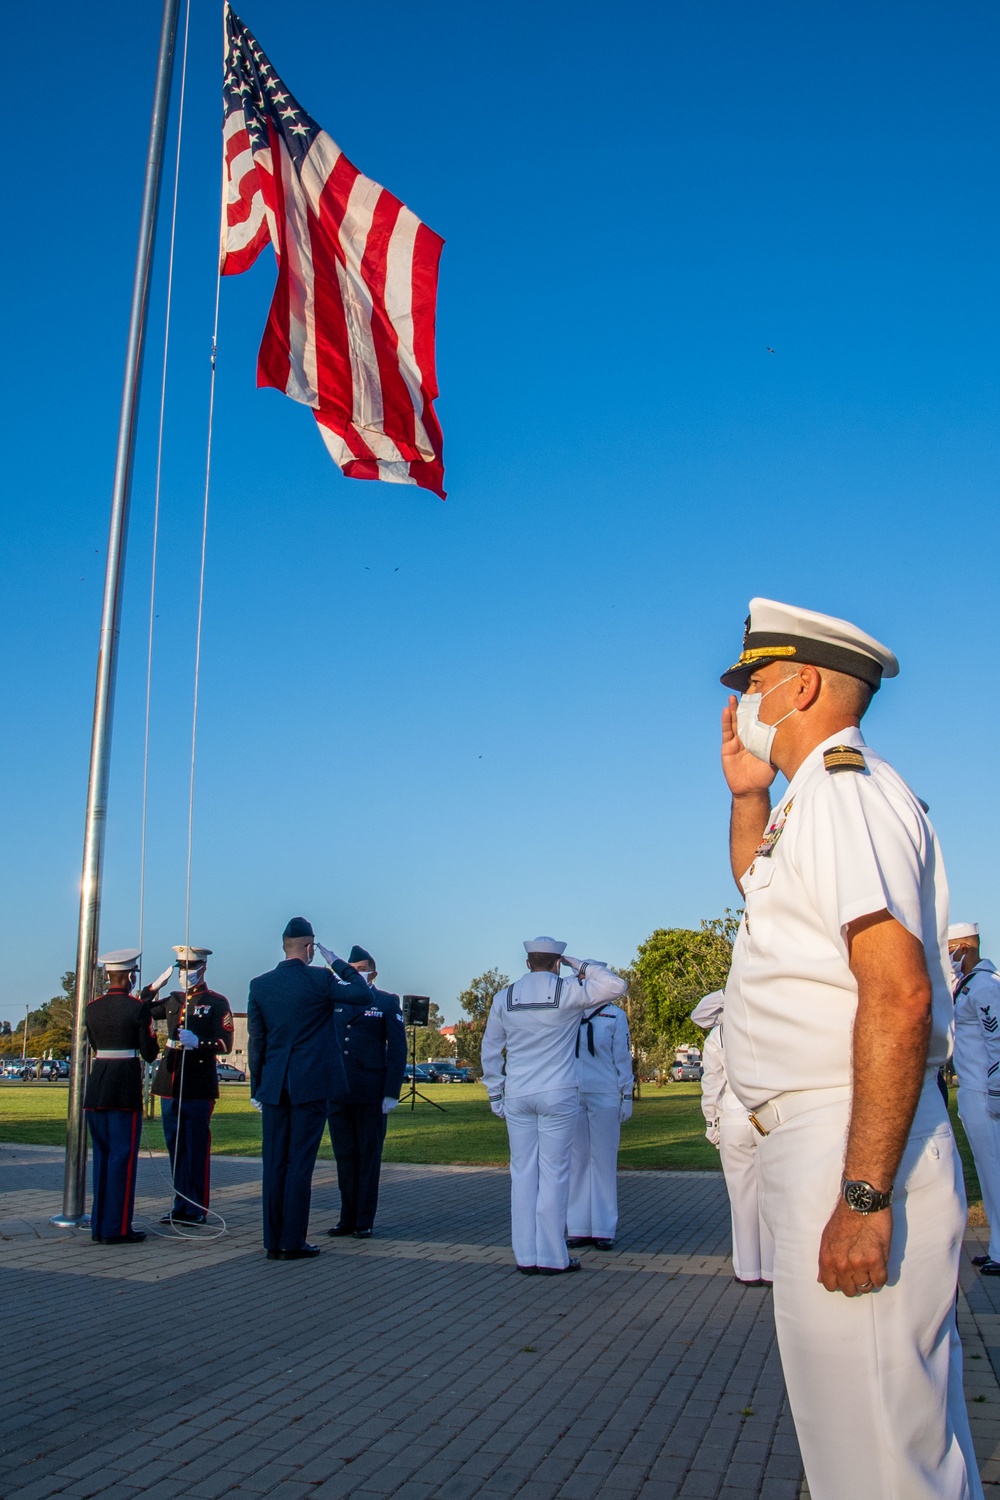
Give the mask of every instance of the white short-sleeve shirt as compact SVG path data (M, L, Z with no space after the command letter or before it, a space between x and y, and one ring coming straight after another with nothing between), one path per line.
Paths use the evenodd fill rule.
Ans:
M949 1054L952 1005L947 957L948 889L937 838L917 798L888 763L866 745L859 729L847 728L818 746L803 762L771 816L765 836L742 882L746 905L725 1000L725 1047L728 1082L745 1107L752 1110L785 1091L842 1086L851 1083L851 1046L858 991L848 963L846 927L859 918L885 909L923 943L933 994L929 1065L940 1065ZM828 770L823 752L844 744L862 751L866 770Z

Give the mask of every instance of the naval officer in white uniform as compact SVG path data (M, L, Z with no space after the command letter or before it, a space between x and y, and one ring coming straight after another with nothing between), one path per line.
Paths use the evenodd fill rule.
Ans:
M580 1261L569 1258L565 1237L571 1154L580 1102L574 1048L582 1011L591 1011L623 995L627 984L600 962L566 957L564 944L546 936L524 942L529 972L495 996L486 1025L481 1052L483 1076L494 1114L506 1119L510 1146L512 1245L519 1270L526 1274L553 1275L580 1269ZM561 964L572 971L566 978L558 975Z
M762 1213L775 1238L774 1299L777 1336L788 1393L812 1500L979 1500L981 1493L962 1388L954 1293L966 1207L957 1150L935 1075L950 1049L951 999L946 941L948 892L938 841L919 800L884 758L865 744L859 723L883 677L897 676L898 661L882 644L846 621L770 601L754 599L740 657L721 680L744 696L730 699L722 718L722 763L732 797L729 856L746 905L734 956L740 983L725 997L726 1058L729 1083L761 1130L757 1159ZM769 790L779 770L789 782L772 811Z
M617 1165L621 1126L632 1115L633 1075L630 1038L627 1015L618 1005L606 1004L585 1013L580 1020L575 1045L579 1106L572 1152L567 1217L567 1245L570 1250L590 1245L605 1252L613 1248L618 1222Z
M989 1254L973 1258L983 1275L1000 1276L1000 976L991 960L981 958L978 923L956 923L948 927L948 947L954 976L954 1067L958 1077L958 1110L973 1154L990 1230Z
M758 1134L750 1122L748 1112L728 1085L724 1052L723 991L717 991L703 998L691 1013L695 1024L708 1030L702 1053L703 1074L701 1103L708 1141L718 1149L731 1207L732 1258L735 1279L746 1285L759 1288L773 1283L774 1240L760 1213L756 1158Z

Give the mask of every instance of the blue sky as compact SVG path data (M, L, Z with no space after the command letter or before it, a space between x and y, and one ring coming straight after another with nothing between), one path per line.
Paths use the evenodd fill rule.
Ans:
M302 407L254 387L255 355L274 280L271 256L223 286L204 642L191 937L216 949L212 980L242 1007L249 977L276 962L285 918L303 911L327 943L370 947L388 988L430 993L453 1018L460 987L490 964L517 973L523 938L544 930L620 965L656 925L691 925L736 903L726 861L727 799L717 766L718 676L738 649L748 599L757 592L854 618L900 655L902 675L877 698L865 731L929 802L945 848L957 917L978 919L996 952L998 820L991 698L997 628L997 11L984 3L512 3L500 9L388 0L377 11L247 0L238 8L292 91L356 162L444 236L437 349L450 498L341 478ZM8 267L5 543L0 561L9 715L2 742L7 890L0 908L0 1018L47 997L72 965L96 645L123 350L159 11L112 0L85 15L56 0L12 14L7 41L29 100L71 71L66 134L8 154ZM194 0L181 184L154 672L146 947L150 975L183 937L189 718L219 180L221 8ZM103 947L135 942L153 466L166 256L157 259L125 600L106 863Z

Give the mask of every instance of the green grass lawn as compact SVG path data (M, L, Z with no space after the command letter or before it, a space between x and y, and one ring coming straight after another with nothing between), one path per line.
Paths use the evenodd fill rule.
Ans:
M419 1099L414 1110L404 1104L390 1115L384 1157L386 1161L429 1164L507 1165L508 1155L505 1125L491 1114L481 1085L427 1085L426 1096L444 1106L444 1114ZM718 1170L719 1153L705 1141L698 1084L669 1084L658 1090L646 1085L630 1120L623 1127L619 1162L622 1169ZM68 1089L67 1084L0 1083L0 1142L64 1145ZM213 1149L220 1154L258 1156L261 1150L261 1120L250 1105L248 1085L223 1085L213 1121ZM958 1119L953 1091L950 1109L962 1157L970 1207L981 1203L981 1193L967 1140ZM144 1123L144 1144L153 1149L165 1149L159 1119ZM319 1154L329 1159L332 1151L326 1134Z
M419 1099L414 1109L403 1103L389 1118L384 1157L385 1161L430 1164L507 1165L508 1155L505 1124L492 1115L481 1085L427 1085L425 1094L444 1107L444 1114ZM627 1169L718 1169L718 1153L704 1139L698 1085L672 1084L659 1090L648 1087L622 1131L621 1166ZM66 1084L0 1083L0 1142L64 1145L68 1088ZM261 1150L261 1120L249 1104L249 1086L224 1084L213 1119L213 1150L220 1154L259 1155ZM165 1149L159 1119L144 1122L144 1144L153 1149ZM329 1159L332 1153L327 1135L319 1153Z

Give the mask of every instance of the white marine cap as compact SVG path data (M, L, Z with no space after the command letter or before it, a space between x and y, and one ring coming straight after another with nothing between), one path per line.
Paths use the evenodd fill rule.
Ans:
M977 923L955 923L948 926L947 935L948 941L979 936L979 927Z
M197 965L202 963L213 953L209 948L184 945L175 945L172 950L177 954L179 963L186 965Z
M541 936L534 939L525 941L523 945L527 954L538 954L563 955L567 944L546 936Z
M859 678L874 691L878 690L883 677L895 677L899 670L897 658L887 647L851 623L837 617L759 597L750 600L750 613L746 621L742 652L738 660L721 678L722 684L739 692L745 692L752 672L762 667L783 660L826 668Z
M694 1023L705 1030L710 1030L717 1022L722 1014L724 1005L724 992L718 989L702 998L691 1013L691 1018Z
M97 962L109 972L127 972L137 967L141 956L141 949L127 948L110 952L100 956Z

